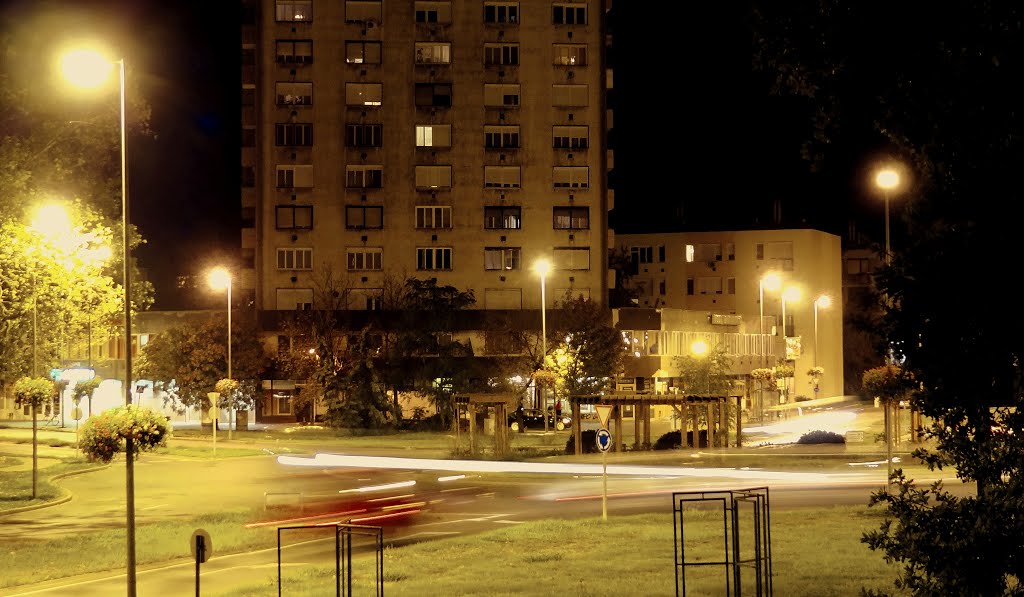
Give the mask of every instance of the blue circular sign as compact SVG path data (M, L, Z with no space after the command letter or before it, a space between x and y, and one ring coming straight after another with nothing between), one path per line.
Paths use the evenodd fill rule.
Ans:
M600 451L607 452L611 445L611 434L607 429L603 428L596 431L596 444Z

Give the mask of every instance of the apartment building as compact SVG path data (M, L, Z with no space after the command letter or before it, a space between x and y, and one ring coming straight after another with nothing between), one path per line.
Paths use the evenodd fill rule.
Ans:
M606 1L501 1L243 0L242 157L243 268L238 286L248 290L258 311L317 309L314 290L319 276L329 271L348 288L349 310L377 310L386 276L430 278L475 293L477 310L540 310L539 282L531 264L545 257L554 267L547 280L549 298L570 291L604 302L607 294L608 213L612 198L606 182L610 159L606 139L610 122L605 98L611 81L606 66Z
M689 353L692 343L700 338L712 346L724 344L733 362L733 372L740 377L755 368L772 367L787 362L795 367L789 395L811 398L843 394L843 261L839 236L808 229L626 234L616 235L616 249L627 252L635 269L627 285L639 291L633 308L616 310L616 322L635 346L630 375L667 388L674 376L672 360ZM769 271L778 274L779 289L764 280ZM823 367L824 373L816 382L808 373L812 367Z

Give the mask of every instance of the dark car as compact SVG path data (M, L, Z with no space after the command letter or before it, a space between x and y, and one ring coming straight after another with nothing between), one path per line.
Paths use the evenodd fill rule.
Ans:
M544 429L544 421L541 409L529 408L522 411L523 430L530 429ZM549 409L548 418L548 428L561 431L571 426L571 417L564 415L557 419ZM508 423L511 430L516 431L520 430L519 422L516 413L514 412L508 416Z

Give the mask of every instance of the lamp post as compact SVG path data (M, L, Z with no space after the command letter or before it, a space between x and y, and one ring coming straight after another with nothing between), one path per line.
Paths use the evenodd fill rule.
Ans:
M230 273L225 267L217 267L210 272L209 277L210 286L215 289L225 288L227 297L227 379L232 379L232 333L231 319L232 303L231 299L232 289L232 278ZM229 403L229 416L228 439L231 440L232 436L232 421L234 414L233 395ZM215 429L217 421L216 419L212 422Z
M120 165L121 186L124 311L125 371L124 392L126 406L132 405L132 365L131 300L131 257L129 233L130 219L127 181L126 138L126 71L124 59L110 60L97 51L89 49L78 49L66 53L61 60L61 70L65 80L78 87L95 88L104 84L114 65L118 66L119 96ZM126 479L127 590L128 597L135 597L137 590L136 565L134 475L133 440L129 437L125 445Z
M786 302L795 302L799 300L801 295L800 289L795 286L791 286L784 289L781 295L782 329L783 349L783 363L788 362L788 344L786 326ZM783 377L783 393L788 402L788 384Z
M774 272L769 271L759 278L759 324L760 342L764 343L764 294L765 288L775 293L781 286L781 276Z
M884 202L885 217L885 266L891 265L890 235L890 217L889 213L890 195L900 184L900 175L894 167L885 167L877 172L875 176L875 184L882 190ZM884 418L887 453L887 485L891 485L892 469L892 446L891 417L890 413L891 407L891 400L886 400ZM891 297L886 295L886 304L891 305Z
M551 265L549 261L545 259L539 259L534 266L534 271L540 276L541 307L540 309L541 313L542 335L541 339L542 345L542 361L541 366L543 370L546 359L547 348L546 337L546 296L545 291L546 277L551 269ZM542 411L543 415L545 434L548 430L548 423L546 398L543 388L539 388L541 392Z

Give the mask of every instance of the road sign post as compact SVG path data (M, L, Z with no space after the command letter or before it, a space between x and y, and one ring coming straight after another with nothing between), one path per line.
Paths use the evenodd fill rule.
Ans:
M607 521L607 454L612 442L612 438L610 433L606 428L602 428L597 431L596 438L597 446L602 454L603 485L602 502L602 520ZM607 419L606 414L601 417L606 421Z
M190 547L192 555L195 560L195 593L196 597L200 597L200 564L205 563L212 554L213 549L212 540L208 532L202 529L196 529L192 535L190 541Z

